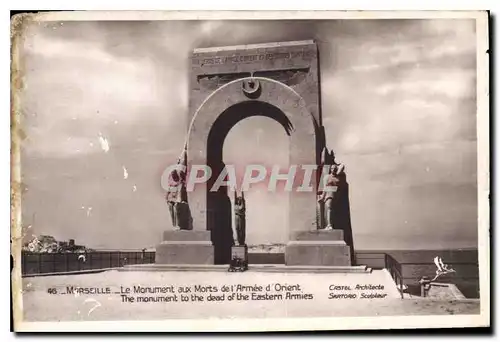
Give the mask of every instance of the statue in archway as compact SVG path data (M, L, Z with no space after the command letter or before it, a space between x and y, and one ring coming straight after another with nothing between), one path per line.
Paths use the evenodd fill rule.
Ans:
M237 237L237 242L239 246L245 246L246 228L246 205L243 191L239 197L235 190L234 206L235 220L235 226Z

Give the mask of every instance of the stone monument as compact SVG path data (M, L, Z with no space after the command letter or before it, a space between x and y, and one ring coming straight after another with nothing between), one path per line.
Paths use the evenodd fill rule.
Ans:
M188 192L186 201L182 202L189 211L189 229L168 229L164 231L163 242L156 248L156 262L166 264L228 264L232 257L233 230L231 226L231 208L226 188L214 193L208 192L224 165L222 152L225 138L232 127L245 118L257 115L266 116L279 122L289 137L289 164L294 165L313 165L318 167L311 183L312 191L296 191L296 186L288 193L289 213L288 240L285 250L285 265L311 265L350 266L352 258L352 238L349 209L348 188L344 171L340 172L332 152L327 151L324 128L322 122L319 62L317 44L311 40L298 41L232 46L195 49L190 57L190 89L187 128L186 165L206 165L215 171L207 182L197 184L193 191ZM339 186L335 201L317 201L321 193L318 189L322 165L337 165L332 176L338 179ZM323 215L327 204L329 216ZM330 224L324 225L326 219Z

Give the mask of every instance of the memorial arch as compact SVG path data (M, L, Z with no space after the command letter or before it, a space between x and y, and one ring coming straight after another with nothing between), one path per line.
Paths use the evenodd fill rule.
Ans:
M288 153L290 165L301 166L319 166L322 162L322 153L326 147L321 118L318 61L316 44L310 40L298 42L278 43L204 49L196 49L191 59L191 85L189 122L186 143L186 162L188 166L197 165L208 165L213 172L209 181L197 184L187 197L192 224L185 230L166 230L161 244L157 247L156 262L171 264L196 264L227 263L230 256L230 248L232 241L231 218L231 207L226 188L216 192L208 191L223 168L222 151L225 138L232 127L245 118L258 115L272 118L282 125L290 140ZM339 265L346 266L351 264L350 247L345 243L343 230L323 231L319 230L316 171L311 180L312 191L295 191L302 182L295 182L288 194L288 242L285 252L285 264L290 265Z
M316 165L316 138L314 118L307 110L303 99L292 89L281 83L270 79L260 78L244 78L227 84L216 91L204 102L193 118L188 135L187 151L188 165L209 165L212 170L212 181L196 187L190 195L189 201L193 218L193 230L210 230L220 228L208 221L214 215L210 210L214 210L220 213L220 207L214 205L215 197L224 195L212 194L208 191L221 170L223 142L230 129L241 120L254 115L260 115L269 117L279 122L289 136L290 142L289 159L291 165ZM289 191L289 212L290 232L316 229L316 191L303 192ZM255 100L248 98L243 90L246 82L255 82L260 89L261 95Z

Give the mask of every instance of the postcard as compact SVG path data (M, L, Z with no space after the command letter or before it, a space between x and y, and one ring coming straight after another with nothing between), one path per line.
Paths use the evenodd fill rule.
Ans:
M87 12L52 12L16 15L11 22L12 64L11 252L14 258L12 292L16 331L289 331L469 327L490 326L489 173L489 15L487 11L381 12L356 11L246 12Z

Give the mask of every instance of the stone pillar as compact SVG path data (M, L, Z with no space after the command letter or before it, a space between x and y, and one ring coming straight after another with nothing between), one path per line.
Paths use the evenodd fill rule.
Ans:
M300 194L292 193L291 198L290 218L291 222L299 222L299 225L295 224L291 224L291 229L290 240L287 244L285 251L285 265L331 266L352 266L350 246L345 242L344 229L337 229L326 231L321 229L321 221L318 216L317 199L317 186L315 186L313 192L308 192L308 195L301 199ZM314 213L314 221L310 224L299 219L299 215L302 217L311 217ZM299 212L293 211L292 203L296 204L295 208L301 208Z

